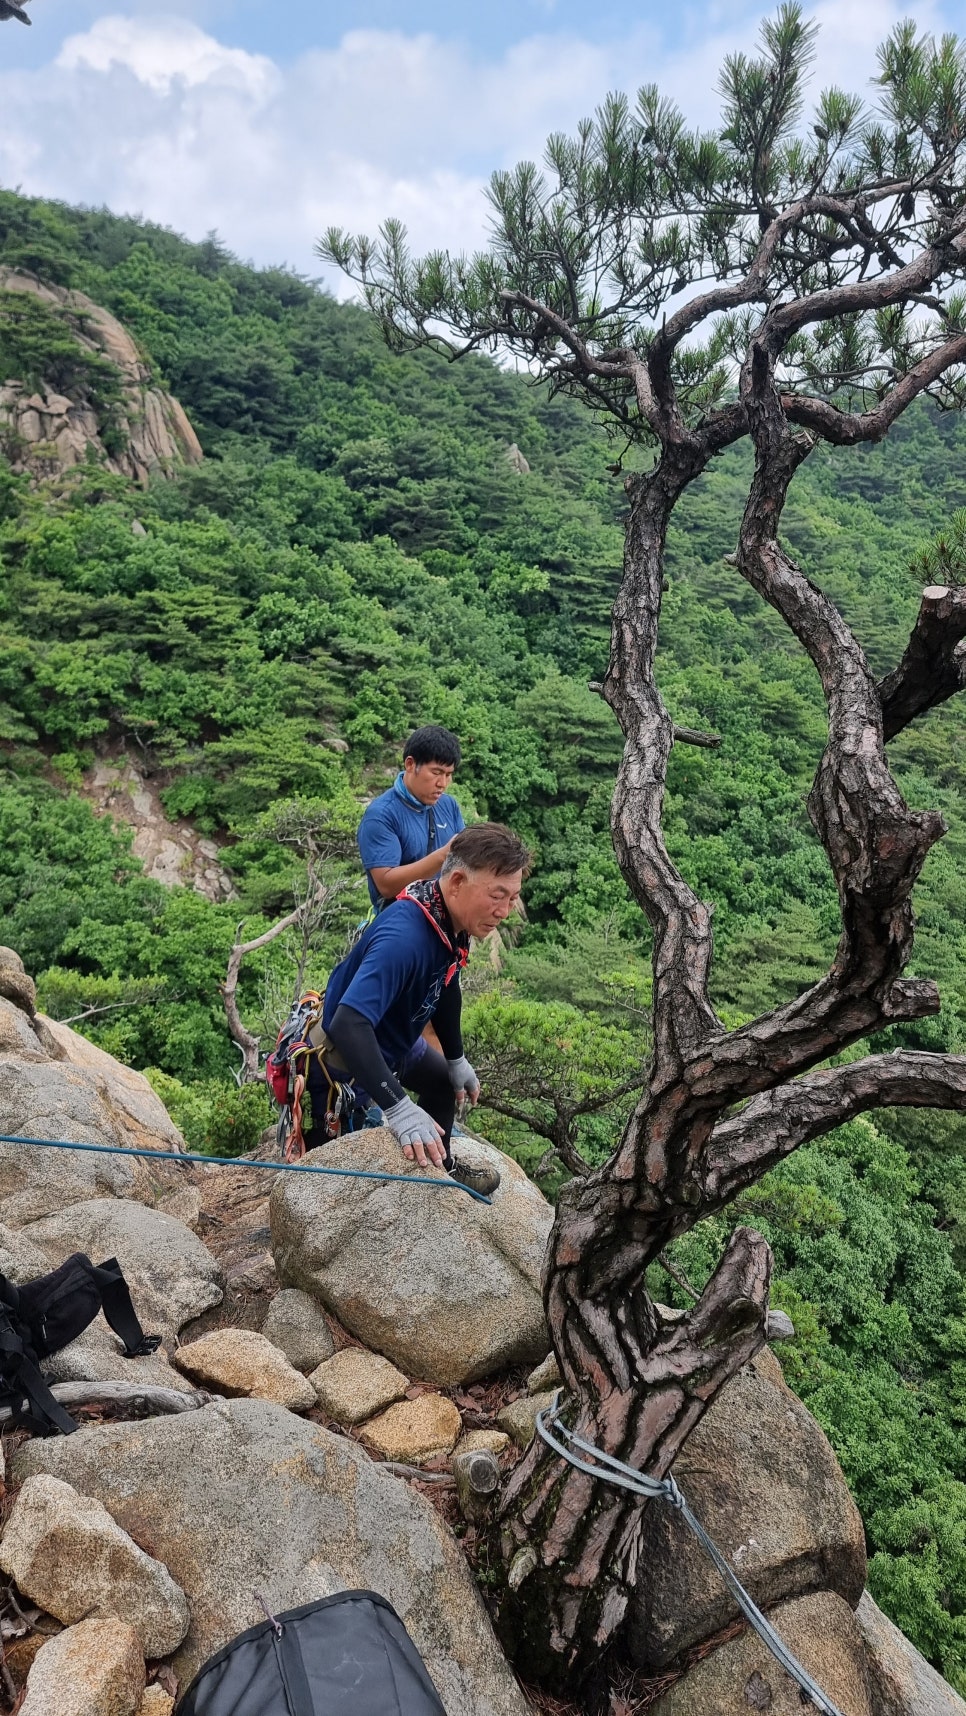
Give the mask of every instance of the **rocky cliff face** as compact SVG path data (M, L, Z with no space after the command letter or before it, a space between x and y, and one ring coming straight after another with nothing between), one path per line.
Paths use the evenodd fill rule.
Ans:
M15 470L38 478L56 475L91 460L144 486L153 473L170 474L181 465L200 463L203 451L180 403L150 381L148 369L128 331L107 311L80 292L43 283L33 276L0 266L0 448ZM30 337L46 327L56 333L57 356L52 355L50 341L39 340L40 357L30 358Z
M199 835L187 820L172 821L166 816L156 784L139 771L134 761L124 753L99 762L86 774L81 791L97 810L134 829L133 855L141 860L146 875L166 886L185 885L215 902L236 897L230 876L219 861L219 845Z

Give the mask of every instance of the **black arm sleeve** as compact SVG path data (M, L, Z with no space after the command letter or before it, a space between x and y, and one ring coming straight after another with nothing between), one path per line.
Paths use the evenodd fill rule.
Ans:
M369 1094L381 1108L391 1107L407 1094L392 1074L379 1048L372 1025L357 1011L347 1006L339 1005L326 1031L341 1062L355 1083Z
M458 975L443 990L432 1018L432 1023L447 1061L458 1058L464 1054L461 1031L461 993Z

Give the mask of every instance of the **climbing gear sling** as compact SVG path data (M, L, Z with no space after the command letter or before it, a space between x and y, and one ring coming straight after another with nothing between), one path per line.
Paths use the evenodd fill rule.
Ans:
M350 1080L334 1076L327 1063L333 1047L321 1024L324 993L308 991L300 997L280 1030L275 1048L267 1059L265 1076L270 1091L281 1110L277 1132L278 1143L288 1163L305 1155L302 1106L310 1062L314 1058L322 1073L326 1090L324 1115L313 1114L313 1127L321 1127L328 1139L337 1138L355 1105L355 1092Z

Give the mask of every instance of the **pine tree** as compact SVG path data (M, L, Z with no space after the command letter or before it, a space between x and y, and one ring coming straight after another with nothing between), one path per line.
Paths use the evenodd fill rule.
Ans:
M882 45L873 104L828 88L805 120L804 89L816 33L794 4L763 25L758 56L730 55L721 71L721 122L700 134L650 85L632 102L613 94L573 137L551 136L543 169L528 161L491 179L492 241L479 255L412 257L401 225L389 221L375 241L331 230L319 249L360 283L392 346L433 348L453 358L478 349L510 353L553 389L579 398L619 437L618 470L630 449L652 449L654 462L624 479L629 505L622 586L614 605L610 663L601 689L626 739L611 812L614 844L624 876L650 922L654 942L653 1057L648 1084L609 1163L563 1190L545 1268L547 1314L565 1385L567 1422L582 1438L655 1477L664 1475L717 1392L765 1343L771 1252L756 1231L738 1228L699 1301L684 1319L667 1320L645 1289L645 1270L670 1241L729 1202L795 1148L868 1110L897 1105L966 1108L966 1056L898 1051L829 1066L830 1058L873 1033L938 1011L936 984L903 975L913 949L912 887L944 826L940 815L909 809L890 771L884 747L913 720L960 689L966 677L966 592L952 581L927 585L905 655L877 684L856 635L778 536L793 476L819 443L846 447L881 439L915 398L958 410L966 397L966 49L952 35L936 41L903 22ZM742 1028L727 1031L708 1000L712 916L669 859L660 826L666 767L677 734L654 681L666 534L674 506L718 452L748 436L755 460L733 564L809 654L828 704L828 738L807 806L837 883L842 931L832 968L802 992ZM524 1544L536 1565L501 1601L500 1628L512 1655L525 1641L527 1669L558 1690L589 1680L619 1632L639 1566L641 1503L568 1467L538 1439L512 1474L491 1547L505 1569Z

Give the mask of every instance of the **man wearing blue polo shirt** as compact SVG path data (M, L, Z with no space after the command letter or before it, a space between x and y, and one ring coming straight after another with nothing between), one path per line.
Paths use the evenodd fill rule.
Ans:
M454 838L465 826L457 801L446 791L461 757L458 739L444 727L429 725L415 731L405 745L402 768L392 786L369 804L358 827L357 840L373 907L377 913L411 883L437 876Z
M406 1156L421 1166L440 1165L464 1184L487 1195L500 1184L496 1169L453 1157L450 1144L458 1098L476 1104L481 1082L465 1055L461 1031L460 972L466 960L471 938L485 938L516 909L531 857L522 841L505 826L482 822L456 836L444 859L439 879L416 879L374 921L328 979L322 1019L326 1042L309 1063L308 1083L313 1102L325 1106L324 1080L351 1083L360 1107L374 1099ZM440 1049L430 1046L421 1032L432 1023Z

